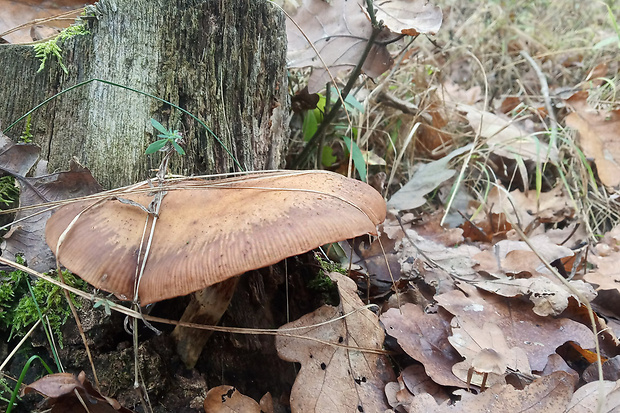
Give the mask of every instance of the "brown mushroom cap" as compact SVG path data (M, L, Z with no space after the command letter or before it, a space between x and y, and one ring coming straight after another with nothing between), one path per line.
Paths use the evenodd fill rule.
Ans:
M493 349L486 348L481 350L472 360L472 367L478 374L491 373L501 375L505 373L507 367L506 362L503 356Z
M250 270L273 264L287 257L300 254L325 244L376 232L376 226L385 219L386 207L383 198L372 188L364 183L324 171L279 171L213 181L198 179L170 180L165 183L166 194L163 199L138 295L142 305L190 293ZM94 201L80 201L62 207L49 220L46 227L46 241L54 253L61 235L79 213L84 211L67 233L61 245L58 258L61 264L97 288L114 293L121 299L132 300L141 241L148 215L142 208L108 198L87 210ZM144 183L131 193L115 195L146 206L153 200L153 193L148 193L148 184ZM146 234L147 238L150 231L150 222Z

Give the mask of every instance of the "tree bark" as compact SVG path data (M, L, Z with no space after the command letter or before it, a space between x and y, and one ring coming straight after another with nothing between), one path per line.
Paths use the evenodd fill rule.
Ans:
M285 63L286 41L283 15L266 0L102 0L87 9L86 18L89 34L60 41L63 62L69 73L64 72L55 58L49 58L44 69L37 73L40 64L31 45L0 45L0 81L4 86L0 92L0 118L4 127L45 99L69 87L93 78L107 80L163 98L186 109L205 122L232 154L244 170L272 169L282 166L288 118L288 100ZM151 116L170 129L178 129L185 136L187 156L173 158L172 170L184 174L223 173L240 169L219 143L193 119L168 105L128 90L94 81L58 97L32 115L31 127L35 142L42 147L42 157L49 161L49 170L66 169L72 156L77 157L104 187L109 188L130 184L152 175L150 171L158 166L161 157L143 155L147 145L159 138L150 123ZM7 134L15 139L26 126L23 120Z

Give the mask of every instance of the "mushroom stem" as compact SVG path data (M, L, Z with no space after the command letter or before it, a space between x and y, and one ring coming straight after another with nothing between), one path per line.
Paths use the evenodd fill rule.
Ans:
M239 277L237 276L198 291L192 294L191 299L180 321L206 325L216 325L227 309L234 293ZM176 342L177 352L187 368L193 368L212 332L213 331L177 326L173 331L172 335Z

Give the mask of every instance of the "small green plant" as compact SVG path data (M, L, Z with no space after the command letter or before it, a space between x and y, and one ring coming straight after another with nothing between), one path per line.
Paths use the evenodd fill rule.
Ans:
M7 273L3 271L0 273L0 328L7 330L12 327L12 322L14 318L17 304L20 298L26 294L28 294L27 280L28 274L22 271L17 270ZM16 262L19 264L24 265L24 259L20 256L16 256Z
M167 144L171 144L175 151L181 155L185 155L185 152L178 142L182 140L182 136L178 130L169 130L164 127L156 120L152 118L151 121L152 126L160 132L161 132L158 137L162 138L150 144L146 150L144 154L151 154L163 149Z
M338 94L335 88L331 87L326 97L319 93L319 99L317 103L316 108L305 111L303 115L303 123L302 128L304 140L306 143L310 142L318 130L320 125L324 120L324 116L328 99L333 106L338 100ZM360 149L354 140L345 135L341 135L340 137L345 144L347 152L345 155L348 159L348 152L353 151L352 156L354 165L360 176L361 180L366 181L366 161ZM326 168L332 166L339 159L334 155L332 146L323 144L322 138L319 147L319 153L321 165ZM345 99L345 106L349 112L354 116L364 112L364 107L352 95L348 95ZM335 124L333 129L347 131L348 125L343 125ZM352 128L352 133L356 138L357 134L357 128Z
M33 136L31 130L31 126L32 116L28 115L26 119L26 124L23 132L19 139L20 142L25 143L31 143L32 141Z
M15 183L15 179L11 176L4 176L0 178L0 203L6 205L4 206L9 206L19 198L19 190Z
M47 371L49 374L53 374L53 372L49 366L45 362L41 357L37 355L32 355L25 364L14 388L12 392L6 412L7 413L11 413L14 406L18 398L19 393L23 382L25 378L26 374L35 360L38 360Z
M41 62L40 66L37 72L41 72L45 67L47 60L50 56L55 56L60 66L66 74L69 71L63 63L61 54L62 50L58 44L58 40L64 40L70 37L81 35L85 35L90 33L86 28L86 24L75 24L62 30L58 36L45 42L39 43L34 45L34 49L36 53L36 56Z
M0 376L0 401L7 403L11 402L10 401L10 400L3 396L6 395L10 395L12 391L11 387L10 387L8 382L4 376Z
M314 255L321 268L313 279L308 282L308 288L319 294L324 302L329 304L336 305L339 301L338 289L336 285L329 276L328 274L332 272L338 272L342 274L346 274L346 270L339 266L338 264L328 260L323 259L317 255Z

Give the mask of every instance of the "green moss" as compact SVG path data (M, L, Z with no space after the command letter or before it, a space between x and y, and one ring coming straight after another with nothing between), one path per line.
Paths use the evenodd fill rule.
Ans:
M85 22L81 24L76 24L63 29L58 36L45 42L35 44L34 47L36 53L36 57L40 59L41 63L38 72L42 71L45 67L47 60L50 56L55 56L59 64L65 73L69 73L66 67L63 63L61 54L62 50L58 44L58 40L64 40L71 37L81 35L85 35L90 33L86 28Z
M11 176L4 176L0 178L0 203L4 204L5 206L9 206L13 203L18 200L19 196L19 190L15 183L15 179Z
M39 319L41 313L48 319L53 333L58 339L59 344L62 348L62 339L61 328L71 315L70 309L66 301L62 288L41 279L31 282L28 274L22 271L16 270L8 273L0 271L0 326L6 330L11 330L10 336L23 336L31 325ZM63 277L66 283L73 287L84 289L88 285L67 271L63 271ZM17 257L15 261L23 265L23 258ZM72 295L71 297L75 305L79 306Z
M20 137L19 140L24 143L31 143L32 141L33 135L31 131L32 121L32 116L30 113L26 118L26 124L24 130L24 131Z
M321 268L317 274L308 284L308 288L315 291L320 294L323 301L329 304L336 305L339 301L338 289L336 285L329 276L328 274L332 272L338 272L342 274L346 274L346 270L342 268L336 263L323 259L317 256L316 258Z
M0 274L0 327L6 330L12 327L12 322L15 316L16 306L19 300L23 295L28 293L28 289L27 284L28 274L22 271L17 270L7 273L3 271ZM22 257L18 256L16 258L16 262L23 265L24 261Z

